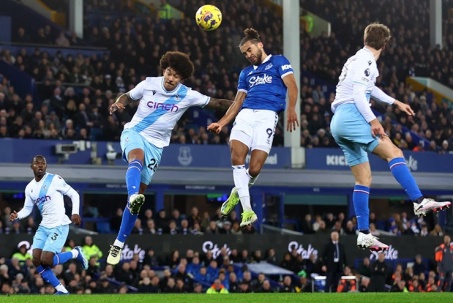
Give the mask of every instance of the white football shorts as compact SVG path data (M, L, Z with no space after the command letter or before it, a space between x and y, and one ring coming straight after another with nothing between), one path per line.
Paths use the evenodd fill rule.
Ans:
M230 140L237 140L248 146L250 150L258 149L269 153L271 149L276 127L278 120L278 116L276 112L269 110L242 109L236 117L230 136Z

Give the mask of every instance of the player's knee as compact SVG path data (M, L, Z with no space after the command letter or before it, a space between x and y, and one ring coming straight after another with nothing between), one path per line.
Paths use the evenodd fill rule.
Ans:
M41 261L42 262L40 262L42 266L47 266L52 267L53 263L53 257L49 256L45 255L47 256L42 256Z
M41 260L38 258L33 257L32 262L35 267L39 267L37 266L41 265Z
M250 166L248 170L248 172L251 177L255 177L258 176L261 170L261 167L254 166Z

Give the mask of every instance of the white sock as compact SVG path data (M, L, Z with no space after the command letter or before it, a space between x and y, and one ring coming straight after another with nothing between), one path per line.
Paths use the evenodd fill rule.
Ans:
M258 178L259 174L255 177L252 177L249 173L249 169L247 169L246 172L249 177L250 178L248 182L248 186L249 188L253 186L254 185L257 178Z
M115 246L119 246L117 247L123 248L124 246L124 242L121 242L117 239L116 239L113 244Z
M68 293L67 289L61 284L60 284L55 287L57 291L64 292L64 293Z
M79 253L79 251L75 249L73 249L71 250L72 256L73 260L74 259L78 257Z
M242 207L244 211L251 211L252 209L250 203L250 195L249 190L248 183L250 179L245 169L245 165L234 165L236 166L232 166L233 170L233 177L236 189L237 189L238 195L240 199Z

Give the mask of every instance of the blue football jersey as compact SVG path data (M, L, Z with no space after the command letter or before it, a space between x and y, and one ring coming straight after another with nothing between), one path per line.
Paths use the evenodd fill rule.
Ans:
M287 58L282 55L270 55L258 66L251 65L242 70L239 77L238 90L247 93L242 108L259 109L265 109L277 112L284 110L286 105L287 88L282 79L289 74L293 74L293 69Z

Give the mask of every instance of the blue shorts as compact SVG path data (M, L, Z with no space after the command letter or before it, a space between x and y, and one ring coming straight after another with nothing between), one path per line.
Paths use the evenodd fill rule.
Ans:
M56 254L61 252L67 239L69 231L69 225L64 225L56 227L50 228L44 227L40 225L37 230L34 236L33 240L32 249L42 249L43 251L47 251L52 252Z
M349 166L354 166L369 161L367 152L371 152L379 145L379 141L377 137L373 137L371 131L371 127L358 110L355 104L343 104L337 107L333 116L330 126L333 137L343 151Z
M151 181L154 174L157 169L158 165L160 164L163 148L159 148L150 143L142 137L139 133L132 129L126 129L122 131L120 144L122 149L122 156L125 161L128 162L127 157L129 152L134 149L140 149L144 151L144 167L141 172L141 183L148 185Z

